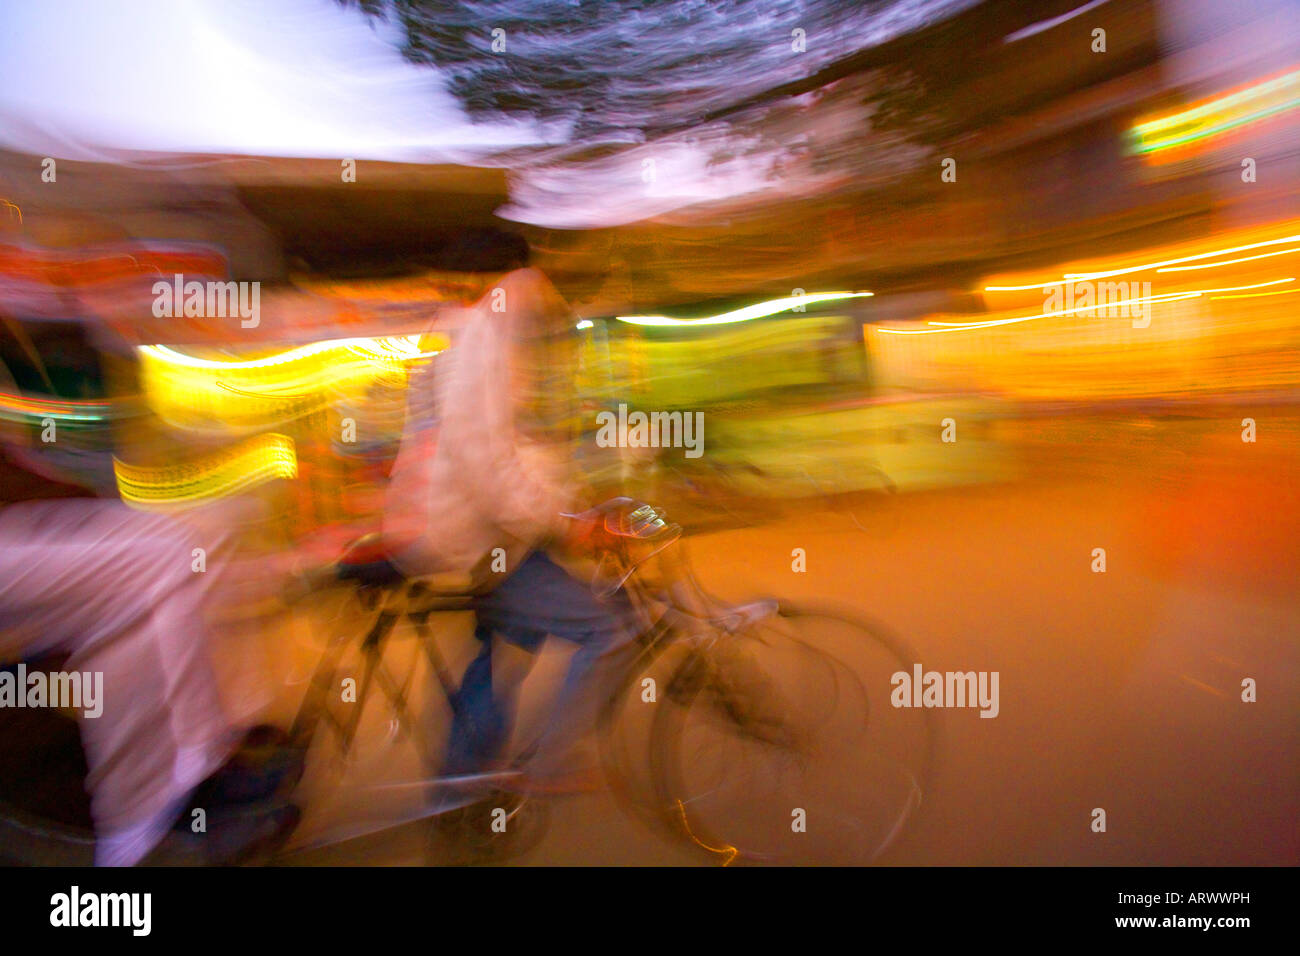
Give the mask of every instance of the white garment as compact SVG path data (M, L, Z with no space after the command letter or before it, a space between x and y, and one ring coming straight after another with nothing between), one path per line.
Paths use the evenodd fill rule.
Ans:
M251 715L230 713L224 705L213 670L211 639L203 613L224 564L233 525L140 512L110 500L56 499L0 507L0 660L8 661L68 651L67 671L102 672L103 714L80 721L89 769L88 783L98 838L106 842L97 851L97 862L127 865L140 861L164 835L190 792L226 760L237 741L237 727ZM194 548L206 551L206 571L192 571Z
M539 271L525 268L506 275L466 315L450 349L414 377L410 387L407 424L385 501L384 536L397 547L395 559L408 573L467 572L479 587L492 584L494 549L503 549L507 571L562 527L560 513L571 508L569 448L562 443L528 435L527 413L520 407L539 372L560 371L535 367L544 350L530 349L530 343L571 332L571 315L558 293Z

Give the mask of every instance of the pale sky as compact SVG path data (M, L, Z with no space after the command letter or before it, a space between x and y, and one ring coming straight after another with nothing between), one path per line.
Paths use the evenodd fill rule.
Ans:
M528 125L509 123L471 125L434 70L405 63L398 50L392 24L368 22L358 11L323 0L0 0L0 144L23 151L66 158L97 159L103 149L382 159L419 162L469 160L478 150L539 141L544 134Z

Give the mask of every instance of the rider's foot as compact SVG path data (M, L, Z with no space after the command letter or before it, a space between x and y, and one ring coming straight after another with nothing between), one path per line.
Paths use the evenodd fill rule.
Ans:
M258 725L246 733L235 753L214 773L197 787L185 812L178 821L177 828L189 828L192 809L201 808L209 816L284 795L296 785L303 772L303 753L289 745L287 735L279 729L269 725Z
M287 798L303 773L303 754L289 745L286 733L270 725L258 725L247 732L233 756L197 788L162 844L145 863L185 862L212 865L237 865L271 853L288 838L302 814Z
M284 844L301 819L301 811L294 804L278 803L250 805L203 820L203 830L194 833L191 826L174 829L141 865L189 865L228 866L264 863Z

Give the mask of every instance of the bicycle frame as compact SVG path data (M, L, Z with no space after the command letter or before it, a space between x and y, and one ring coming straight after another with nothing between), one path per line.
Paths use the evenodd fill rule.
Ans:
M708 593L695 577L676 532L662 542L610 535L601 536L592 553L597 562L591 588L598 596L623 591L639 623L636 640L643 648L612 688L599 717L598 733L608 731L613 706L647 664L683 638L701 638L690 658L697 662L714 638L738 626L742 619L729 614L731 607ZM322 719L333 729L345 756L352 748L370 688L377 683L399 722L414 729L418 727L405 706L416 665L399 684L381 661L386 640L403 617L414 625L419 643L448 705L454 710L458 685L438 647L429 618L440 611L464 611L473 607L470 595L445 595L426 591L417 577L389 587L354 584L356 598L375 615L360 646L365 659L355 705L346 722L339 719L328 704L329 693L337 690L338 665L353 634L339 633L333 635L316 668L289 735L297 747L310 748ZM462 788L494 783L506 784L520 773L510 770L463 778L442 776L432 761L436 749L417 731L414 736L431 775L425 780L391 785L400 788L438 786L455 793ZM342 837L311 842L313 848L387 827L344 828ZM394 826L410 821L404 819L388 824Z

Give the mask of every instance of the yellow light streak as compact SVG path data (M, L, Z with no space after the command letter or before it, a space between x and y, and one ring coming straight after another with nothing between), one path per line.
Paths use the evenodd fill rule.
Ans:
M876 326L875 332L890 334L930 334L940 332L960 331L1014 324L1046 318L1076 315L1101 309L1119 309L1142 303L1168 302L1220 293L1267 287L1295 281L1295 276L1271 281L1241 286L1155 294L1151 296L1137 297L1049 312L1038 313L1010 318L961 323L930 321L926 324L937 327L930 329L890 329Z
M114 471L122 501L137 507L193 504L222 497L277 478L291 479L297 476L296 452L292 438L283 434L271 433L253 437L206 458L177 465L155 466L131 465L114 457Z
M665 316L616 316L617 321L642 326L677 327L703 326L735 323L771 316L798 306L852 298L873 296L872 292L828 292L793 296L763 302L714 316L697 319L677 319Z
M1223 299L1239 299L1263 297L1290 294L1300 291L1300 289L1290 289L1273 292L1263 293L1250 293L1242 295L1221 295L1211 296L1212 300Z
M691 829L684 806L679 798L676 802L683 828L690 839L705 850L725 856L722 863L724 867L729 866L739 855L739 849L729 844L721 848L709 846L697 838Z
M1048 287L1067 284L1067 280L1062 279L1048 282L1044 282L1017 286L986 286L983 291L1020 291L1035 290Z
M1237 246L1204 253L1181 257L1113 270L1082 273L1065 273L1063 278L1016 286L984 286L985 292L1006 291L1024 291L1066 284L1069 280L1084 280L1105 278L1153 269L1160 272L1162 267L1173 266L1187 262L1199 261L1233 253L1300 241L1300 234ZM1295 250L1282 250L1288 252Z
M1181 266L1161 268L1155 271L1159 272L1171 272L1190 271L1217 267L1262 259L1291 253L1300 252L1300 246L1290 249L1282 250L1263 254L1218 262L1187 266Z
M378 338L348 338L316 342L262 358L250 360L220 359L207 359L185 354L163 345L142 346L139 351L143 354L172 365L194 368L229 370L247 370L274 367L300 361L332 351L350 351L364 356L408 360L435 355L439 350L423 351L419 347L420 334Z
M1092 279L1103 278L1187 262L1197 261L1222 255L1291 242L1300 241L1300 234L1286 237L1238 246L1212 252L1178 258L1126 268L1108 271L1075 274L1069 273L1065 274L1066 279Z
M1136 142L1135 149L1138 153L1150 154L1198 142L1294 108L1300 103L1296 90L1300 83L1300 70L1272 78L1206 101L1188 109L1133 126L1130 134Z
M256 359L202 358L160 344L140 348L142 389L150 408L165 422L182 429L222 432L267 428L317 412L339 397L361 397L374 385L404 387L411 362L436 354L447 344L443 336L406 335L375 338L347 338L313 343Z

